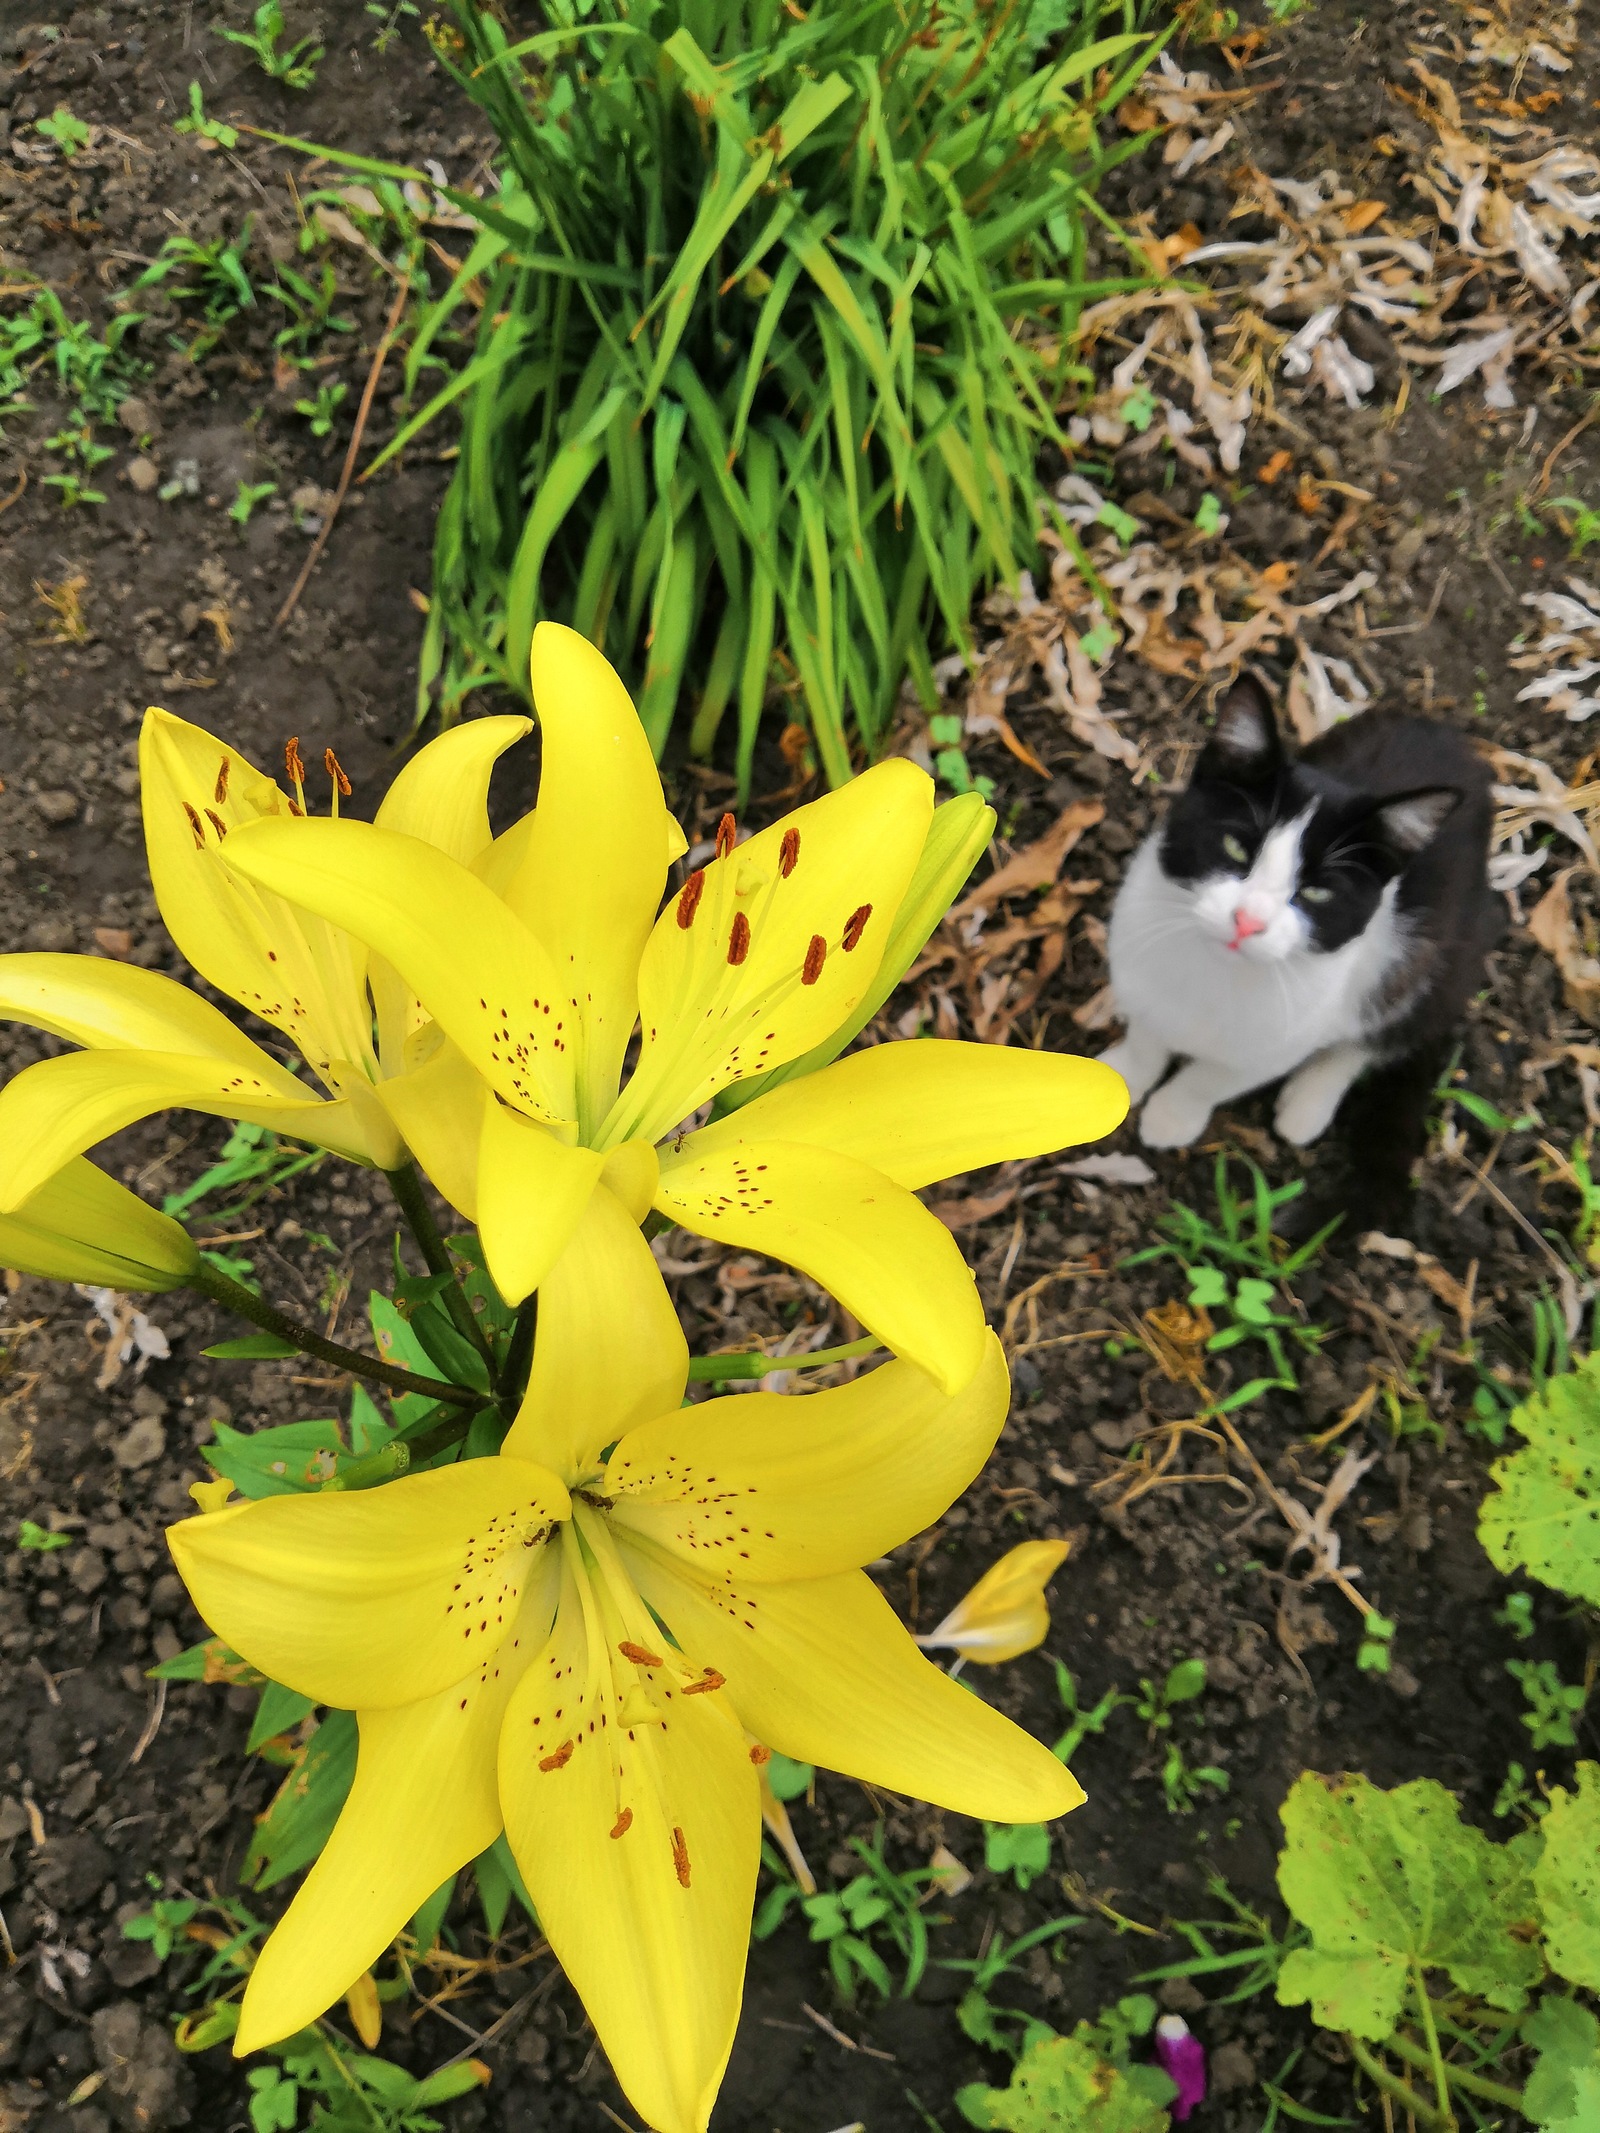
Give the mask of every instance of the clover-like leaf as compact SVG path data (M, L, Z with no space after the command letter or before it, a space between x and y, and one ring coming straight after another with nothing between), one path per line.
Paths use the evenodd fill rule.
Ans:
M1551 1968L1568 1982L1600 1991L1600 1764L1586 1761L1578 1764L1576 1792L1557 1787L1551 1791L1549 1811L1542 1822L1543 1847L1533 1871L1533 1886L1543 1918L1546 1956Z
M1545 2133L1583 2133L1584 2128L1600 2124L1600 2021L1572 1998L1548 1995L1522 2024L1522 2040L1539 2054L1524 2088L1522 2110Z
M1080 2037L1050 2036L1037 2039L1024 2053L1006 2090L972 2082L957 2092L956 2105L971 2125L1004 2133L1167 2133L1169 2118L1162 2104L1176 2096L1176 2086L1157 2069L1141 2067L1124 2070L1114 2065Z
M1570 1373L1556 1378L1514 1411L1509 1422L1529 1442L1490 1468L1495 1488L1481 1506L1478 1529L1481 1544L1502 1573L1520 1568L1560 1592L1593 1605L1600 1604L1600 1355L1597 1351Z
M1290 1912L1313 1933L1312 1947L1291 1952L1277 1982L1280 2005L1309 2003L1322 2026L1378 2041L1393 2033L1412 1977L1442 1968L1460 1988L1512 2012L1521 2008L1544 1967L1530 1926L1535 1914L1534 1892L1521 1856L1461 1822L1454 1797L1432 1780L1419 1780L1385 1793L1360 1775L1330 1781L1308 1773L1292 1789L1281 1811L1288 1842L1279 1860L1278 1883Z

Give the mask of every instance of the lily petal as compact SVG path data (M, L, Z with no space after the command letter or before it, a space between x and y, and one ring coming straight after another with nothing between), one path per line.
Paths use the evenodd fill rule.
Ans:
M134 1122L167 1108L184 1108L259 1124L366 1163L381 1161L382 1151L375 1150L366 1118L353 1104L317 1100L265 1056L260 1071L190 1055L94 1050L37 1062L0 1088L0 1212L13 1211L68 1160Z
M359 942L231 873L224 859L224 843L243 826L274 817L288 835L304 825L293 819L289 797L242 756L204 729L154 708L146 716L140 738L141 793L148 864L161 916L186 959L219 989L284 1032L319 1072L330 1058L370 1062L371 1034L365 987L366 952Z
M639 979L642 1048L638 1066L602 1132L606 1143L629 1138L658 1139L729 1083L783 1064L833 1031L867 993L879 968L894 914L916 869L932 809L932 781L903 758L880 763L841 789L797 810L701 869L661 914L645 948Z
M504 1456L531 1460L576 1481L591 1471L601 1448L653 1417L677 1410L686 1386L688 1346L655 1258L637 1223L603 1183L595 1188L571 1239L540 1287L538 1324L527 1390L518 1416L502 1447Z
M371 1491L278 1496L246 1502L168 1528L171 1553L197 1608L212 1629L270 1678L335 1707L361 1710L397 1706L436 1694L489 1658L508 1635L547 1531L569 1508L568 1492L555 1476L524 1461L482 1459L405 1477Z
M648 741L626 689L600 651L574 630L541 621L531 639L531 681L542 737L538 803L522 863L505 889L505 900L548 950L559 970L581 972L581 983L569 983L575 1019L578 1117L586 1138L616 1098L623 1058L637 1018L639 962L659 906L667 868L661 829L662 787Z
M1049 1582L1069 1553L1069 1542L1061 1540L1022 1542L1000 1557L933 1631L916 1639L923 1648L953 1648L966 1660L995 1665L1038 1647L1049 1633L1050 1617L1045 1595Z
M445 1880L494 1842L503 1827L497 1784L497 1743L511 1694L544 1640L553 1609L560 1555L545 1549L540 1575L546 1598L530 1590L516 1633L464 1679L422 1701L359 1713L359 1750L354 1784L329 1840L258 1957L247 1987L234 2049L242 2055L294 2034L339 1999Z
M189 1053L209 1060L229 1061L257 1073L275 1075L303 1100L308 1094L224 1014L187 987L166 976L112 960L77 955L40 953L0 956L0 1015L93 1049Z
M529 1115L548 1121L569 1121L574 1115L566 997L552 960L537 940L473 873L430 845L359 821L308 820L287 822L261 821L229 836L226 858L238 872L354 933L388 961L503 1100Z
M488 1271L508 1303L519 1304L543 1281L569 1243L604 1167L605 1157L592 1149L565 1143L556 1134L491 1099L483 1108L477 1183L477 1221Z
M748 1731L783 1754L975 1817L1001 1822L1039 1822L1067 1812L1085 1798L1075 1780L1044 1746L923 1658L872 1581L860 1572L791 1584L753 1585L732 1597L710 1590L661 1552L623 1540L621 1553L641 1592L686 1649L724 1674L732 1704Z
M766 1139L826 1147L866 1163L911 1190L999 1161L1032 1156L1102 1138L1120 1125L1130 1105L1126 1083L1113 1070L1091 1059L993 1045L931 1039L875 1046L775 1088L731 1115L684 1138L685 1157Z
M656 2133L704 2133L737 2026L759 1850L759 1787L746 1740L719 1693L687 1698L663 1681L654 1691L659 1717L626 1720L619 1710L606 1640L611 1623L593 1592L581 1592L569 1566L554 1635L513 1696L500 1743L500 1791L508 1838L550 1945L581 1997L623 2089Z
M953 1399L912 1363L890 1362L847 1385L807 1395L751 1394L717 1399L681 1412L661 1412L623 1438L607 1463L604 1487L618 1499L613 1521L620 1533L644 1538L681 1560L692 1576L730 1586L833 1575L876 1558L935 1522L975 1477L997 1441L1008 1408L1009 1380L1002 1348L991 1333L978 1372Z
M447 1038L425 1063L376 1084L373 1091L416 1160L447 1202L468 1222L476 1223L479 1158L486 1110L495 1100L472 1064Z
M198 1266L198 1253L183 1226L150 1207L94 1165L80 1157L70 1161L24 1201L14 1216L0 1216L0 1266L46 1278L122 1290L163 1291L186 1284Z
M894 1351L921 1366L950 1394L969 1382L982 1358L986 1325L972 1276L950 1232L909 1193L868 1164L825 1148L774 1141L740 1142L699 1159L692 1139L678 1153L664 1152L655 1206L687 1229L727 1244L762 1252L806 1272Z
M532 720L519 715L498 715L469 720L434 737L400 769L374 816L377 827L421 839L468 868L489 849L492 839L487 808L488 785L494 765L505 751L534 730Z

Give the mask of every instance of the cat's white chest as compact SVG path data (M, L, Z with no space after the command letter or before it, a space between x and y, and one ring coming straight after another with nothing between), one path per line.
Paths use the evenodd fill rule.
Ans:
M1112 984L1120 1013L1159 1038L1171 1053L1238 1069L1258 1084L1286 1074L1316 1051L1361 1037L1364 1006L1394 951L1393 923L1387 902L1366 932L1331 954L1299 953L1274 961L1256 961L1202 931L1193 921L1191 895L1162 874L1153 837L1137 852L1113 911L1108 942Z

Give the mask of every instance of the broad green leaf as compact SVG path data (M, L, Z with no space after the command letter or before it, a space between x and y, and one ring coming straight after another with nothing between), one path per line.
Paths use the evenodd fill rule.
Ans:
M1533 1885L1544 1921L1545 1953L1551 1969L1571 1983L1600 1992L1600 1765L1586 1760L1577 1765L1577 1791L1556 1787L1550 1792L1550 1807L1540 1826L1544 1842L1533 1872Z
M1506 1573L1521 1569L1569 1597L1600 1606L1600 1353L1595 1353L1568 1374L1552 1379L1511 1414L1509 1423L1529 1442L1490 1468L1495 1490L1483 1501L1478 1522L1479 1539L1497 1568Z
M266 1678L217 1638L212 1638L183 1651L149 1669L146 1678L225 1684L231 1686L264 1686Z
M1522 2040L1539 2054L1524 2088L1524 2114L1547 2133L1573 2133L1586 2122L1579 2115L1586 2101L1600 2114L1600 2086L1586 2100L1581 2094L1585 2081L1600 2082L1600 2020L1574 2000L1555 1995L1545 1997L1522 2024ZM1600 2126L1600 2115L1592 2115L1586 2123Z
M1359 1775L1330 1781L1309 1773L1297 1780L1281 1810L1287 1841L1278 1863L1278 1885L1291 1914L1312 1932L1312 1946L1289 1953L1275 1988L1280 2005L1311 2004L1317 2022L1376 2042L1393 2033L1416 1977L1442 1968L1459 1987L1509 2011L1519 2010L1544 1971L1535 1936L1535 1895L1520 1857L1462 1822L1453 1796L1433 1780L1419 1780L1385 1793Z
M264 1815L257 1822L239 1877L243 1886L262 1890L311 1864L324 1847L353 1782L357 1748L357 1728L354 1713L333 1710L320 1723Z
M249 1499L317 1490L333 1477L345 1448L337 1421L328 1419L299 1421L246 1434L220 1422L214 1423L214 1439L202 1448L207 1463Z
M269 1680L264 1686L246 1745L246 1754L253 1754L266 1743L287 1732L315 1709L314 1699Z
M957 2091L955 2104L971 2125L1004 2133L1167 2133L1170 2121L1164 2107L1078 2037L1055 2036L1035 2040L1024 2053L1004 2090L973 2082ZM1165 2083L1169 2098L1177 2092L1170 2081Z

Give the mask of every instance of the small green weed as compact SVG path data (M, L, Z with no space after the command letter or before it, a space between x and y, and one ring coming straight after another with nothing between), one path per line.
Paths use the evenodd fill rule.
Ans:
M1385 1675L1390 1671L1393 1644L1398 1625L1394 1619L1385 1617L1374 1609L1363 1616L1362 1636L1357 1653L1357 1666L1361 1671Z
M278 48L286 27L279 0L262 0L254 12L251 31L239 31L214 23L213 32L247 51L268 76L293 89L306 90L314 84L317 67L326 50L312 35L304 36L282 50Z
M1018 1889L1025 1892L1050 1868L1051 1834L1047 1825L996 1824L985 1822L985 1867L997 1875L1012 1874Z
M1203 1694L1207 1683L1207 1671L1203 1659L1185 1659L1174 1664L1159 1685L1146 1676L1141 1678L1140 1693L1135 1706L1138 1717L1147 1724L1149 1738L1153 1740L1157 1732L1171 1727L1175 1707L1195 1700Z
M365 0L365 13L379 21L381 26L373 36L373 49L381 56L387 52L398 38L402 19L420 20L420 10L415 0L394 0L393 6L384 4L384 0Z
M1573 1722L1585 1708L1588 1693L1583 1685L1564 1682L1554 1661L1524 1661L1513 1659L1505 1662L1506 1671L1518 1682L1528 1708L1522 1713L1521 1722L1530 1734L1530 1747L1536 1752L1547 1747L1574 1747L1578 1744Z
M1506 1775L1496 1795L1491 1811L1494 1816L1501 1819L1520 1817L1526 1822L1536 1819L1547 1811L1546 1803L1527 1788L1527 1769L1519 1762L1513 1761L1508 1765Z
M1066 1732L1053 1744L1052 1753L1069 1766L1085 1738L1102 1734L1116 1709L1133 1704L1135 1699L1113 1687L1108 1690L1091 1709L1086 1711L1081 1707L1076 1679L1063 1662L1055 1661L1055 1676L1059 1697L1070 1721Z
M302 1172L315 1168L323 1161L323 1151L308 1152L282 1143L274 1133L258 1124L242 1123L232 1129L219 1158L187 1186L163 1199L162 1212L171 1217L182 1217L201 1200L221 1196L226 1204L208 1213L209 1226L224 1225L246 1212L258 1200Z
M173 132L181 134L195 134L212 140L225 149L236 147L238 140L237 130L221 121L210 117L205 113L202 88L198 81L190 81L187 100L188 108L186 117L173 121Z
M1146 1994L1129 1994L1104 2011L1095 2022L1080 2022L1070 2036L1057 2035L1042 2023L1028 2023L1020 2041L1020 2056L1005 2090L973 2082L956 2092L955 2104L970 2125L1012 2133L1052 2133L1069 2128L1075 2133L1165 2133L1169 2122L1165 2106L1177 2095L1175 2084L1159 2068L1133 2060L1132 2048L1150 2036L1157 2018L1157 2002ZM1017 2050L1002 2034L1000 2049Z
M149 1910L126 1920L121 1929L124 1938L136 1942L148 1942L160 1962L167 1961L184 1930L196 1917L201 1906L192 1899L157 1899Z
M1035 2035L1049 2034L1048 2026L1022 2011L996 2006L990 1991L1006 1976L1020 1973L1020 1958L1036 1947L1045 1946L1086 1923L1082 1917L1070 1916L1053 1919L1010 1941L998 1930L986 1939L978 1958L939 1958L935 1966L958 1973L969 1972L972 1980L957 2009L957 2019L966 2036L983 2047L1016 2055ZM1006 2025L1012 2023L1021 2026L1015 2035Z
M1532 1595L1524 1591L1509 1592L1494 1617L1496 1622L1509 1629L1521 1640L1528 1640L1534 1633L1534 1604Z
M251 484L240 479L237 484L236 497L227 514L230 520L243 529L249 522L258 505L277 492L278 485L271 481Z
M921 1909L938 1877L936 1868L921 1868L898 1875L885 1861L879 1840L850 1839L850 1848L862 1859L865 1871L837 1890L820 1890L808 1897L797 1887L780 1855L766 1843L762 1854L775 1883L757 1910L751 1936L759 1941L769 1937L795 1905L808 1921L810 1940L825 1945L834 1982L843 2000L852 2001L860 1984L867 1983L885 2000L894 1996L893 1975L877 1943L885 1940L905 1965L900 1996L910 1997L925 1974L928 1960L928 1923Z
M177 305L197 311L200 329L188 352L198 362L216 346L230 322L244 310L254 307L258 298L244 261L255 219L248 215L237 238L200 240L178 232L167 239L155 259L133 283L133 291L160 286Z
M66 1548L72 1544L72 1535L45 1529L31 1519L22 1519L19 1524L17 1545L20 1551L46 1553Z
M352 334L356 329L354 319L335 315L333 308L339 294L334 267L325 261L321 266L315 283L286 264L278 268L276 277L261 293L276 299L290 316L287 324L274 336L274 345L296 361L309 362L311 352L327 333Z
M54 144L62 155L69 160L89 144L92 130L88 124L74 116L66 106L59 106L49 117L36 121L34 130Z
M1188 1814L1194 1812L1208 1794L1218 1796L1228 1792L1231 1782L1228 1773L1217 1766L1205 1765L1189 1767L1177 1742L1170 1742L1164 1758L1161 1781L1168 1812L1172 1814Z
M1579 498L1568 496L1555 499L1545 508L1568 511L1574 515L1567 535L1569 542L1569 558L1574 561L1580 560L1590 546L1600 543L1600 511L1586 504Z

